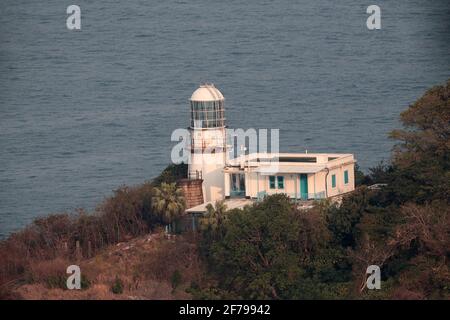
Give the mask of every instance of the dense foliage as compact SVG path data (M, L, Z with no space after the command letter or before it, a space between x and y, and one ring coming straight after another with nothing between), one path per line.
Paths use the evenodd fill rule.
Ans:
M324 291L324 286L316 286L317 283L329 283L334 290L339 290L339 286L342 279L334 267L335 261L339 255L331 246L331 234L326 225L325 217L319 210L310 212L296 210L287 196L279 194L269 197L264 201L251 207L247 207L242 210L233 210L227 213L227 218L224 222L224 229L217 228L205 230L214 241L210 242L208 249L211 269L214 273L221 275L219 279L219 286L223 291L224 296L258 299L274 298L279 299L333 297L334 292ZM211 232L216 234L211 237Z
M400 142L394 148L392 162L372 168L367 176L357 169L356 177L358 188L338 205L325 201L317 204L313 210L301 211L284 196L278 195L268 197L261 203L239 210L231 210L225 213L220 209L221 217L219 225L216 210L210 209L204 221L202 247L203 256L215 280L196 291L198 298L267 298L271 299L360 298L370 298L431 299L450 298L450 170L450 101L450 80L446 85L433 88L400 116L405 129L392 131L391 137ZM379 265L382 272L382 290L366 290L366 270L369 265ZM370 189L366 186L375 183L388 184L380 189Z

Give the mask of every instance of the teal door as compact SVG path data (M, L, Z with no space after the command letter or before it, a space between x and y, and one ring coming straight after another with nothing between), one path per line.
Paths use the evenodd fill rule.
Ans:
M300 174L300 195L302 200L307 200L308 198L308 189L307 174Z

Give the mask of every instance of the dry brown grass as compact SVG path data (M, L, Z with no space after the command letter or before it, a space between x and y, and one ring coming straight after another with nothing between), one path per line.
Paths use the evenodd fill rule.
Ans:
M97 208L93 214L88 214L82 210L78 210L75 214L56 214L37 219L30 225L21 231L13 234L7 239L0 242L0 299L10 298L10 289L18 283L34 281L34 277L38 277L40 282L44 276L46 267L42 267L41 276L37 270L42 265L48 265L48 278L52 278L52 266L60 263L58 259L77 260L93 256L108 246L146 234L160 224L159 218L151 212L151 206L152 186L149 182L135 187L123 187L115 191L113 196L107 199Z
M83 277L89 281L90 286L82 290L68 290L61 287L57 279L62 275L64 282L67 277L65 270L69 264L78 264L73 261L60 258L39 262L27 270L27 278L29 283L16 286L11 292L12 297L23 299L191 299L190 295L185 291L192 283L201 281L203 270L195 242L189 235L183 236L173 236L168 240L160 230L158 232L109 246L90 259L83 259L79 263ZM116 278L120 279L123 284L123 292L119 294L113 294L111 288ZM181 281L178 287L174 290L171 281L172 276L175 271L181 272Z
M62 287L61 280L61 269L65 276L66 267L70 264L87 265L84 269L85 275L94 279L105 277L105 283L110 280L110 270L122 266L125 270L120 270L125 286L130 287L134 286L136 276L129 277L130 271L126 261L132 259L129 255L125 261L121 258L126 250L116 252L117 257L106 257L104 270L97 270L87 261L92 261L92 257L100 261L103 252L110 252L115 245L146 235L160 227L162 223L161 216L153 212L151 203L153 192L153 188L162 182L171 182L186 176L187 165L170 165L152 182L148 182L132 187L123 186L117 190L90 214L82 210L78 210L75 214L56 214L36 219L32 224L20 231L9 236L6 240L0 241L0 299L17 298L17 286L30 289L36 284L37 291L42 291L42 287ZM101 294L103 287L94 286L101 296L110 296ZM81 294L71 292L68 296ZM109 259L114 262L108 264ZM100 263L97 267L102 268Z

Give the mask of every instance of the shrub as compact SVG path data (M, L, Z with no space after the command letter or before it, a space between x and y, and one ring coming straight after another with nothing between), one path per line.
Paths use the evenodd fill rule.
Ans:
M177 180L185 178L187 178L188 169L188 165L183 163L179 164L172 164L165 168L161 174L153 180L152 184L155 186L159 186L163 183L167 183L168 184L177 182Z
M30 265L27 269L25 280L29 283L40 283L45 284L49 288L55 288L66 289L66 282L67 278L66 269L70 263L67 259L57 258L56 259L44 261L31 261Z
M87 289L91 286L91 282L90 281L84 274L81 274L81 289Z
M171 279L171 283L173 291L181 284L182 280L182 276L179 270L175 270L172 274Z
M122 294L123 292L123 286L124 288L123 282L120 278L116 276L115 281L113 283L111 287L111 291L115 294Z

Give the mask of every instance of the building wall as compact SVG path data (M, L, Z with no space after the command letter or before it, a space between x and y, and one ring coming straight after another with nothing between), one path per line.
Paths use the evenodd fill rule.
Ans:
M274 194L279 192L283 192L291 196L297 195L297 198L301 193L300 178L300 174L278 174L275 176L284 176L285 184L284 189L270 189L269 180L269 176L265 176L265 181L263 190L265 190L269 194ZM320 172L315 174L307 174L308 194L312 194L320 192L325 191L325 177L323 173Z
M199 179L182 179L177 182L178 185L183 191L186 203L186 209L188 209L201 204L204 202L203 192L202 185L203 180Z
M265 177L261 176L257 177L257 174L254 172L247 172L246 175L246 197L250 197L254 198L257 197L258 192L264 190L265 181Z
M324 193L326 189L325 185L326 173L325 171L321 171L314 174L312 174L308 175L308 189L313 191L308 191L311 193L316 193L316 194L320 193Z
M203 180L203 194L205 202L221 200L225 195L224 191L225 187L223 169L225 165L225 161L226 153L224 152L225 134L224 128L210 129L190 129L192 141L191 144L191 156L189 166L189 172L191 176L195 176L197 172L201 172L201 177Z
M354 164L353 159L338 159L328 162L330 166L328 175L326 169L315 173L311 173L307 174L308 192L310 196L318 195L330 197L349 192L354 190ZM275 189L270 189L269 180L269 175L253 172L245 172L246 189L245 197L257 198L259 192L264 191L268 194L285 193L291 196L300 195L300 173L278 174L274 176L284 176L284 189L278 189L277 180ZM230 178L227 172L223 181L226 181L225 192L225 196L230 196ZM348 184L344 183L344 170L348 170ZM336 187L332 188L332 177L333 173L336 177ZM322 161L326 161L325 157Z
M349 192L354 190L354 171L353 164L347 164L330 170L328 177L325 170L315 173L311 173L307 174L308 180L308 193L311 196L319 194L326 194L330 197L340 194ZM276 189L270 189L269 179L269 175L259 175L258 179L256 173L246 173L246 196L254 198L258 197L258 192L265 191L269 195L277 193L287 193L289 196L300 195L300 174L276 174L275 177L280 176L284 176L284 189L278 189L278 183L276 179ZM226 196L230 196L229 180L229 174L226 181ZM348 169L348 176L349 180L348 184L344 184L344 171ZM336 174L336 187L332 188L332 175ZM327 191L325 187L325 180L327 180Z
M269 175L261 175L261 173L257 179L257 173L251 173L246 175L246 196L248 197L257 198L258 192L265 191L268 195L279 193L285 193L289 195L293 195L300 192L300 180L298 174L278 174L274 176L284 176L284 189L278 189L278 184L276 180L276 189L270 189ZM310 186L307 187L310 188Z
M354 164L353 163L349 164L346 164L330 169L327 179L328 191L328 197L330 197L349 192L354 190L355 187L354 182ZM348 171L349 180L347 185L344 182L344 171ZM336 187L332 188L332 179L333 173L336 177Z

